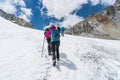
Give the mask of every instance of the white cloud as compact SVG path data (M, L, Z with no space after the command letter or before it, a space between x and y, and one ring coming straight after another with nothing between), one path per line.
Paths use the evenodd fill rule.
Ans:
M21 18L22 18L28 22L30 22L30 19L32 15L32 13L31 9L26 8L26 5L24 1L22 0L14 0L14 3L22 7L20 8L22 12L21 13L19 16Z
M21 8L21 12L22 11L20 16L19 17L24 19L28 22L29 22L32 14L31 9L23 8Z
M91 5L96 5L100 3L100 0L91 0L89 1L93 4Z
M113 5L115 2L115 0L43 0L42 1L43 4L43 8L42 6L41 11L42 14L46 14L46 13L44 13L43 9L46 8L47 8L48 11L47 11L47 15L49 16L53 16L58 19L60 19L64 17L65 18L66 18L62 24L62 25L66 26L71 25L72 26L77 23L85 19L81 17L79 17L76 15L71 15L71 12L77 9L81 9L83 4L87 4L88 2L89 1L93 4L91 5L97 5L98 4L105 5L110 6L108 5ZM41 1L41 0L38 0L40 1Z
M14 5L12 4L10 0L1 0L0 3L0 9L4 10L6 12L11 14L15 14L17 10L16 9Z
M82 5L87 3L87 0L43 0L42 2L44 6L42 7L44 8L41 8L42 15L43 13L42 9L43 10L45 8L47 8L48 12L48 16L53 16L58 19L62 18L63 17L66 19L61 23L59 24L65 26L66 27L70 26L68 25L72 26L79 22L83 20L84 18L76 16L77 15L71 15L70 13L75 10L78 9L82 8ZM59 23L54 23L57 24Z
M53 16L59 19L63 17L67 16L74 10L82 7L82 3L83 4L87 3L87 0L43 0L42 2L45 8L46 7L48 10L48 16Z
M13 0L14 4L24 7L26 7L26 5L24 1L22 0Z
M31 15L32 17L32 13L31 9L26 8L26 4L25 4L24 0L0 0L0 9L1 9L8 13L12 14L16 14L17 10L16 6L20 6L19 7L21 10L22 11L17 13L22 13L18 16L24 19L29 22L30 20Z
M101 4L106 5L113 5L114 4L116 0L101 0Z
M61 24L66 27L72 26L79 22L85 20L83 19L85 18L74 15L70 15L70 16L66 18L64 22Z
M115 0L43 0L42 1L43 4L43 8L42 8L41 9L41 13L44 14L42 10L43 10L44 7L45 9L46 7L48 11L47 14L49 16L53 16L57 18L57 19L61 19L60 18L68 16L72 11L78 9L82 8L82 5L88 3L88 1L89 1L93 4L91 5L95 5L100 4L110 6L108 5L113 5L115 2ZM41 1L41 0L38 0L40 1Z
M32 14L31 9L25 8L21 8L22 12L28 16L29 18Z
M91 5L95 5L99 4L107 6L112 5L114 4L116 0L88 0L93 4Z

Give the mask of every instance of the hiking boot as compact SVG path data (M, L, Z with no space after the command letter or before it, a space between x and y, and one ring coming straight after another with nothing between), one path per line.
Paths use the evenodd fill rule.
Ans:
M59 57L58 59L57 57L57 61L60 61Z
M53 66L56 66L56 60L53 60Z
M53 54L49 53L48 56L49 54L49 56Z
M51 54L52 56L51 52L48 52L49 57Z

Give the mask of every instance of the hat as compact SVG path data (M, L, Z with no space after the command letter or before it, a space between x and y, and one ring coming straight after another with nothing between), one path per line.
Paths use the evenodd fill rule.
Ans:
M53 24L52 26L51 24L50 29L56 29L56 28Z

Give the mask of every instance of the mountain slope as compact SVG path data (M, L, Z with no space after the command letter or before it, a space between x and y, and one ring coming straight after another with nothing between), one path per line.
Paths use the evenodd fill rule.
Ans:
M72 27L69 29L68 30L66 33L77 35L87 36L92 37L100 38L109 39L119 39L120 41L120 0L116 0L115 4L112 6L108 7L104 10L96 14L94 14L90 16L83 21L76 24Z
M51 56L47 56L47 42L45 42L43 57L41 57L42 51L43 37L43 32L41 31L21 27L4 19L0 17L0 25L1 23L0 30L0 79L3 80L120 80L120 41L114 40L108 40L89 38L75 36L65 35L65 37L61 37L60 54L61 58L59 63L60 65L60 69L59 70L52 66L52 63Z
M9 14L0 9L0 16L6 19L7 20L8 20L21 26L32 28L34 29L35 27L31 24L23 19L15 16L16 15L10 14Z

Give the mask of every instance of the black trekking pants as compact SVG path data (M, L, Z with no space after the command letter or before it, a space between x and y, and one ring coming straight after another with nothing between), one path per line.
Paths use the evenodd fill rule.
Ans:
M48 46L48 53L50 56L51 50L51 43L49 41Z
M58 61L59 59L59 51L60 41L55 41L57 42L53 42L51 43L52 47L52 59L55 60L56 60L56 57Z
M48 55L52 54L51 53L51 44L50 40L52 39L48 38L47 40L48 46Z

